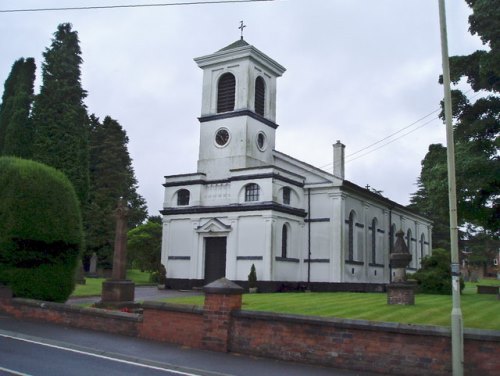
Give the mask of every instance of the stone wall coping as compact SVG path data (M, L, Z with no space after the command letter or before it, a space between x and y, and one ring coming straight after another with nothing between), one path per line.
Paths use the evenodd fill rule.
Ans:
M11 300L13 305L21 306L25 306L44 309L59 312L64 312L92 316L96 316L111 319L117 319L127 321L142 322L143 318L141 314L132 313L88 307L80 307L76 305L61 303L49 302L31 299L21 298L15 298Z
M206 293L211 294L238 295L242 295L243 291L244 291L242 287L231 281L223 277L203 287L203 291Z
M380 331L405 334L417 335L436 336L451 337L451 329L446 327L427 325L408 324L384 322L377 322L365 320L360 320L299 315L251 311L241 311L237 310L232 312L233 317L253 320L278 321L298 324L331 326L346 329L354 329L372 331ZM500 342L500 331L477 329L464 329L464 338L474 340L486 340Z
M202 307L195 305L179 304L173 303L169 303L153 301L144 301L141 306L145 309L151 309L163 311L178 312L185 313L189 313L202 315L204 311Z

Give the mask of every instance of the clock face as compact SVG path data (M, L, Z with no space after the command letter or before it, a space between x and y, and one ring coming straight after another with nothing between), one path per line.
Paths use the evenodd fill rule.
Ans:
M215 141L218 146L225 146L228 142L230 137L229 133L227 129L221 128L216 133L215 137Z

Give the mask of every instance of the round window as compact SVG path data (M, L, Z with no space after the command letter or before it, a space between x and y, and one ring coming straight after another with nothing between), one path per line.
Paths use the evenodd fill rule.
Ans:
M229 141L230 135L228 130L224 128L220 128L216 133L215 137L215 141L218 146L225 146Z
M258 148L262 151L265 149L266 143L266 137L265 133L261 132L259 132L257 136L257 144Z

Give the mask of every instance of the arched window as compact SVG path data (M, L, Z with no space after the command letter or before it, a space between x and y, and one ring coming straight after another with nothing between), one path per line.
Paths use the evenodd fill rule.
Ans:
M354 259L354 248L355 234L354 235L355 218L356 216L354 211L351 211L349 215L348 226L348 260L353 261Z
M371 253L372 263L376 264L376 251L377 227L377 219L375 218L373 218L372 223L372 227L371 225L372 230L371 235Z
M260 188L257 184L253 183L246 185L245 190L245 201L247 202L254 201L258 201L259 199Z
M420 263L419 267L421 264L421 262L424 256L424 249L425 241L425 237L424 233L422 233L420 239Z
M391 228L390 226L389 237L390 245L389 247L391 254L394 248L395 237L396 229L396 225L394 224L392 224Z
M287 224L284 224L282 228L282 242L281 253L281 257L285 258L287 257L288 243L288 236L289 236L288 232L288 228Z
M283 203L286 205L290 205L291 197L291 189L288 187L284 187L283 190Z
M255 112L258 114L264 116L265 106L265 83L264 79L260 76L256 78L255 85L255 104L254 102Z
M177 192L177 205L180 206L184 206L189 205L190 198L190 194L189 190L183 189L182 189Z
M412 247L412 243L411 239L412 235L411 229L408 229L406 238L407 240L407 245L409 254L412 255L412 259L409 265L407 266L412 267L416 264L415 256L413 254Z
M228 112L234 110L235 102L235 89L236 83L235 76L230 73L224 73L220 78L218 83L217 102L217 113Z

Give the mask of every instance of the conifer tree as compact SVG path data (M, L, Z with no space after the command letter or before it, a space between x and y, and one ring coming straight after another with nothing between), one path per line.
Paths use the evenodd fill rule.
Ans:
M51 45L43 54L45 60L42 66L42 85L40 93L35 99L33 111L33 120L35 131L33 147L33 158L58 169L67 175L74 186L81 204L85 205L87 201L89 183L88 148L88 117L86 107L83 101L87 94L81 87L81 75L80 66L82 62L81 53L77 32L72 30L71 23L59 24Z
M14 63L10 74L5 83L5 87L0 108L0 155L7 155L28 158L32 156L33 129L30 114L33 98L35 74L36 66L33 58L21 58Z
M90 120L90 196L86 219L87 247L87 257L94 252L98 254L101 266L110 266L114 241L115 220L113 214L120 196L125 198L129 204L128 225L130 229L142 223L147 218L147 210L144 199L137 192L137 182L132 165L132 161L127 149L128 139L125 131L117 121L107 116L102 123L92 114Z

